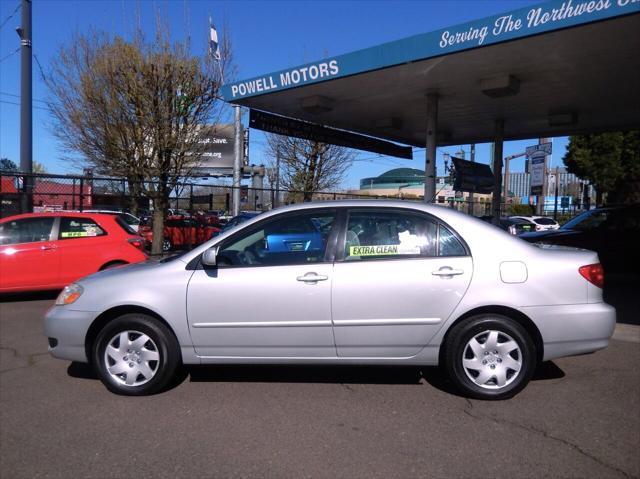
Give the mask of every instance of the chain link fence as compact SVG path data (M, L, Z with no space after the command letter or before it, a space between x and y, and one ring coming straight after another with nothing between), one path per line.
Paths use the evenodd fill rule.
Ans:
M153 209L151 201L126 179L88 176L66 175L9 173L3 172L0 176L0 218L28 212L106 210L131 212L137 216L148 216ZM193 179L185 179L170 193L170 214L193 214L197 212L216 212L220 214L230 214L234 187L227 185L214 185L206 183L199 183ZM241 211L266 211L280 205L305 202L305 194L301 191L284 190L276 191L272 188L256 188L249 186L240 186ZM491 215L491 203L489 198L482 198L472 204L462 198L446 198L439 195L434 202L476 216ZM421 196L386 196L352 193L340 191L320 191L307 196L312 201L351 199L401 199L409 201L423 201ZM526 205L520 205L517 211L513 204L501 204L502 215L527 213ZM558 208L558 213L570 216L581 210L583 205L574 204L567 208ZM145 187L152 188L154 183L146 183Z

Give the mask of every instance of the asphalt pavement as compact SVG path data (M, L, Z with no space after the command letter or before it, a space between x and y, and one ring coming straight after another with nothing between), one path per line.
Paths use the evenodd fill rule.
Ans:
M110 394L87 367L49 357L40 319L53 300L45 294L0 303L0 476L4 478L215 477L305 478L519 477L640 478L640 326L619 326L609 348L594 354L546 362L528 387L514 399L498 402L471 401L455 394L436 368L380 367L192 367L175 388L153 397L129 398Z

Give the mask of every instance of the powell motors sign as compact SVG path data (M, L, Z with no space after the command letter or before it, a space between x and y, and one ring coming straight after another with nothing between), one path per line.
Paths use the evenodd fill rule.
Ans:
M225 85L222 89L224 100L231 101L338 78L417 61L530 36L640 12L640 0L554 0L533 7L529 7L444 29L411 37L269 74Z

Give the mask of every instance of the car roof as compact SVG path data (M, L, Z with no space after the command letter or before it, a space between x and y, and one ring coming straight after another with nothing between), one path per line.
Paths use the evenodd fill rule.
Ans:
M26 213L7 217L0 219L0 222L4 222L16 220L21 219L43 217L74 217L83 218L89 217L97 219L107 219L112 220L114 215L106 214L92 213L70 212L62 211L60 212L53 212L31 213Z

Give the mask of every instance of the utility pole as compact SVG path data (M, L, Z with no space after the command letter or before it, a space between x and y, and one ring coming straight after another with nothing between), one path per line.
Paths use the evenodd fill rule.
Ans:
M472 217L474 214L474 193L470 192L468 196L469 205L468 206L468 212ZM471 144L470 147L470 160L471 162L475 162L475 144Z
M20 170L24 173L32 173L32 60L32 4L31 0L21 0L21 26L17 31L21 41L21 83L20 128ZM32 178L25 177L24 181L24 185L26 196L25 212L31 212L33 200L32 195Z
M234 105L235 120L234 124L235 128L234 141L234 155L233 178L232 203L232 212L233 216L239 215L240 211L241 183L241 172L243 151L242 138L241 111L240 105Z

